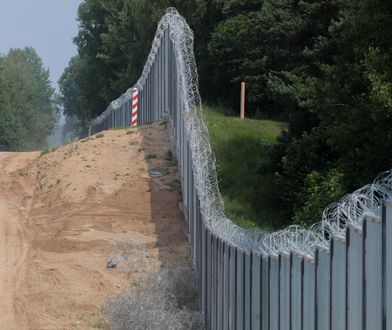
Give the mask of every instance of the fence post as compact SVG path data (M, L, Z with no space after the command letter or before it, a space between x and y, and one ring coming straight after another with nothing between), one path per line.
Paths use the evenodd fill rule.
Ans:
M245 86L245 82L242 82L241 85L241 101L240 118L243 119L244 119L245 115L245 91L246 87Z

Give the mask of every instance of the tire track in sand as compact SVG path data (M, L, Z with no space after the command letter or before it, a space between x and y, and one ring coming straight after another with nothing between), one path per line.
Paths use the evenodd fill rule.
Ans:
M1 153L0 158L0 197L0 329L7 329L11 330L24 328L27 323L26 315L24 312L24 301L23 297L17 297L18 290L25 277L26 260L28 253L29 240L24 219L29 212L29 208L23 212L19 209L19 207L12 198L14 189L18 188L24 190L18 182L12 181L10 173L16 170L19 164L25 163L26 159L31 157L31 154Z

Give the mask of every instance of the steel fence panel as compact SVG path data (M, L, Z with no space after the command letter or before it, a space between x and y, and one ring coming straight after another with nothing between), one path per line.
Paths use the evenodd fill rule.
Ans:
M223 329L229 329L229 310L230 288L230 248L227 242L224 242L223 247L223 302Z
M280 295L279 284L280 278L279 274L280 272L279 261L279 257L272 256L270 257L269 280L269 330L279 330L279 299Z
M365 300L364 327L366 330L377 329L382 329L382 249L382 229L381 218L377 217L366 216L364 222L364 273L364 292Z
M211 329L216 330L217 328L217 301L218 303L217 294L217 270L218 266L217 259L217 239L213 234L211 239L212 245L212 251L211 266L212 270L211 283Z
M316 277L317 275L316 284L317 284L316 291L316 313L317 317L316 322L316 330L330 330L330 268L330 254L329 250L319 247L316 251Z
M206 313L204 317L207 329L211 329L211 313L212 291L212 245L212 237L211 233L208 229L207 232L207 256L206 277Z
M201 280L203 272L203 259L202 261L203 255L203 239L199 238L202 237L203 233L203 226L204 224L202 218L200 207L200 201L198 197L197 192L195 185L194 185L195 207L195 222L197 225L197 237L195 237L196 245L197 245L196 252L197 250L196 261L196 270L198 273L199 284L199 288L201 288Z
M304 257L303 260L303 309L302 316L303 330L311 330L316 329L316 269L315 258Z
M363 254L363 243L362 230L352 225L348 225L346 236L347 244L347 330L363 330Z
M236 248L230 245L229 250L229 329L232 330L236 329L236 307L237 305L236 300L237 294L236 296L237 290L237 271L236 273L237 265L237 255Z
M207 275L208 271L207 266L208 263L207 258L207 230L204 223L202 223L202 234L201 239L202 243L201 244L202 248L201 259L201 266L200 270L201 274L200 278L201 280L201 284L199 287L201 290L201 296L200 294L201 302L201 310L204 316L206 315L207 305ZM205 321L204 319L204 323L206 323Z
M236 329L244 329L244 307L245 303L244 290L244 268L245 264L244 251L237 249L236 257L237 261L236 266L236 319Z
M334 237L331 241L331 330L346 330L346 243L344 238L340 237Z
M280 294L279 301L279 324L281 330L289 330L290 326L290 280L291 276L290 272L291 268L290 263L290 256L286 254L281 254L279 257L280 268L279 277L279 296Z
M252 268L251 266L251 329L261 329L261 306L262 274L262 256L254 251L251 256L252 260L251 261Z
M270 308L269 298L270 282L270 278L269 274L270 270L270 257L266 256L263 256L261 262L262 269L261 270L261 277L262 275L261 282L261 330L269 330L269 320Z
M302 323L303 293L303 257L297 254L291 254L291 299L291 313L290 311L291 319L291 330L302 330Z
M223 280L224 282L223 273L223 244L222 240L218 239L217 246L217 279L216 277L217 285L217 327L215 327L219 330L223 330L223 293L224 295L223 288Z
M384 233L383 242L383 274L384 290L383 288L384 295L383 314L383 318L384 322L383 327L385 329L392 329L392 201L386 201L383 210L383 235Z
M252 288L251 283L252 285L252 261L251 254L247 251L245 252L244 253L244 301L244 329L246 330L250 330L251 328L252 303L252 295L251 297Z

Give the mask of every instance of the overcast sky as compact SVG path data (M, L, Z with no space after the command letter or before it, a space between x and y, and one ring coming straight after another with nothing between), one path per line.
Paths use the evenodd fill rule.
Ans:
M35 48L39 55L43 60L45 67L50 69L52 83L57 89L57 82L67 64L72 56L76 54L76 48L72 41L77 32L77 9L82 0L0 0L0 53L6 54L10 48L21 48L31 46Z

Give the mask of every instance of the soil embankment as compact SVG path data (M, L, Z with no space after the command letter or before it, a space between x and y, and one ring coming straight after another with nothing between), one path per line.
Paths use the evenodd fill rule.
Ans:
M177 169L169 151L169 142L164 123L135 129L106 131L87 139L70 144L46 154L36 153L0 153L0 329L86 329L99 328L101 323L100 309L105 298L110 295L120 293L151 271L185 261L189 255L186 239L186 226L178 207L180 196ZM118 264L116 268L106 268L107 256L112 256Z

